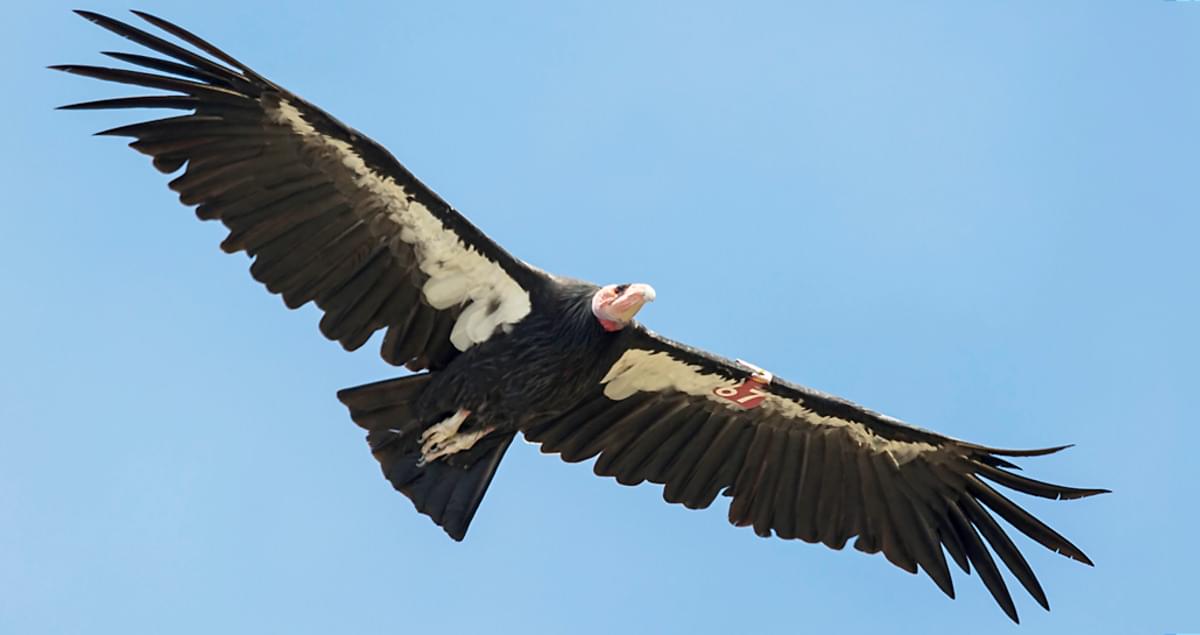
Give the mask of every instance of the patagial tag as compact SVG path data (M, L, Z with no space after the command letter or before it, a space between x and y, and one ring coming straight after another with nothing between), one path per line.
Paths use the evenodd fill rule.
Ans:
M713 394L726 400L743 409L751 409L760 405L769 394L763 383L749 378L736 386L722 386L713 390Z

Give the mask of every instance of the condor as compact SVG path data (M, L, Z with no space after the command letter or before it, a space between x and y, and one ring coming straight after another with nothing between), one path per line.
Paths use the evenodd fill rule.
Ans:
M505 452L517 433L571 463L596 457L594 472L625 484L662 483L666 501L704 509L721 494L730 497L729 520L762 536L798 539L840 549L853 537L856 550L878 554L909 573L922 569L949 597L954 595L946 554L966 573L973 567L1008 617L1019 619L992 552L1043 608L1049 603L1034 573L995 516L1050 550L1091 565L1081 550L998 491L997 486L1051 499L1073 499L1107 491L1060 486L1018 475L1010 459L1050 454L1063 448L1006 450L965 442L912 426L838 398L782 380L754 365L713 355L660 336L633 319L656 292L643 283L599 285L546 273L507 253L373 141L198 37L158 17L135 11L162 36L92 12L79 11L89 21L160 54L105 53L147 71L79 65L51 67L74 74L165 92L63 106L71 110L145 108L177 109L185 114L122 126L99 134L133 138L131 145L164 173L184 172L169 185L203 220L220 220L230 231L221 249L252 256L251 274L293 309L312 301L323 311L320 332L354 351L383 329L381 357L414 373L339 392L388 480L455 540L462 540Z

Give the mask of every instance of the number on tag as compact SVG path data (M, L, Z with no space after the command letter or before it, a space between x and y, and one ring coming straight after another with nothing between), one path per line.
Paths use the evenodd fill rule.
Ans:
M744 409L751 409L760 405L765 399L769 393L761 388L759 382L744 381L740 384L735 386L722 386L713 390L713 394L726 400Z

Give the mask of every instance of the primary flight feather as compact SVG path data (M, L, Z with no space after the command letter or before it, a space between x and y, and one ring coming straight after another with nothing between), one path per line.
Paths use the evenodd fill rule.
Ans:
M1107 491L1049 484L1017 474L1009 458L1043 455L1063 449L1005 450L964 442L905 424L830 395L787 382L747 362L728 360L659 336L633 319L656 292L646 283L596 285L546 273L508 254L415 177L381 146L191 33L151 14L133 12L174 41L95 13L78 10L79 15L162 56L104 53L147 71L78 65L53 66L69 73L166 91L162 94L78 103L64 109L167 108L188 113L107 130L98 134L128 137L163 173L184 172L169 184L202 220L220 220L231 230L221 249L252 256L251 274L293 309L312 301L322 310L321 333L354 351L383 329L382 357L418 373L338 392L391 483L454 539L462 540L503 455L517 433L572 462L598 457L593 470L625 484L663 483L666 501L707 508L721 492L731 497L729 520L763 535L796 538L840 549L853 537L856 550L883 555L905 571L923 570L950 597L955 594L945 553L968 574L972 565L1010 619L1018 616L993 552L1037 602L1048 609L1047 599L1032 569L994 516L1055 552L1091 565L1080 549L1006 497L994 485L1051 499L1078 498Z

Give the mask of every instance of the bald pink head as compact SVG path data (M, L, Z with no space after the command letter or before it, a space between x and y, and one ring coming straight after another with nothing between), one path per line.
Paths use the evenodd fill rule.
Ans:
M592 296L592 311L604 329L611 332L620 330L629 324L645 303L653 301L656 296L655 290L649 285L641 283L634 284L608 285L601 288Z

